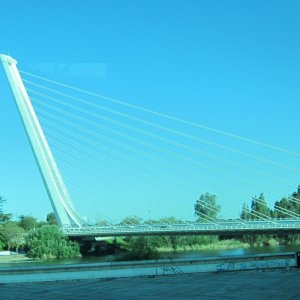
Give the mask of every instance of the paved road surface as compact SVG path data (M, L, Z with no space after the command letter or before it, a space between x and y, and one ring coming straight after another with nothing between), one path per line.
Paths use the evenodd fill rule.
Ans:
M36 283L0 284L0 299L13 300L41 299L45 300L52 299L118 299L215 299L278 299L282 300L287 299L300 299L300 269L291 269L288 271L282 269L280 270L254 271L228 272L220 273L205 273L183 274L168 276L123 278L71 281L45 282Z

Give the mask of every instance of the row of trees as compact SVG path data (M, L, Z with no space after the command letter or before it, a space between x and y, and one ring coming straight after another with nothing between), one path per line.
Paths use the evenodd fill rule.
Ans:
M18 252L20 248L25 251L29 257L42 259L61 258L66 258L80 255L78 244L67 239L58 228L55 217L53 213L47 215L46 221L39 222L37 219L31 216L20 216L18 221L12 221L12 214L5 214L3 211L4 198L0 196L0 250L6 250L10 251L13 250Z
M40 222L35 218L31 216L20 216L17 221L12 221L12 215L4 213L2 208L5 201L0 195L0 249L15 250L24 249L30 257L44 259L55 258L72 257L80 255L78 244L67 239L61 232L58 227L53 213L48 214L45 222ZM126 259L144 259L157 258L158 255L157 248L167 248L175 250L179 248L193 248L194 246L219 242L219 237L203 236L161 236L157 237L132 237L124 239L127 248ZM285 197L274 203L274 209L269 208L263 193L257 197L253 197L250 207L244 203L239 219L248 220L258 219L267 217L278 218L290 218L295 215L300 213L300 189L289 197ZM221 210L221 206L217 203L217 196L209 193L200 196L194 205L195 215L200 222L204 222L213 221L219 219L219 214ZM158 220L152 220L144 221L138 217L128 217L120 222L120 225L128 225L152 223L166 224L175 223L180 223L181 221L173 217L165 218ZM240 241L252 244L267 238L266 236L243 236ZM109 225L102 221L97 225Z
M262 193L257 197L253 197L250 206L243 202L243 204L239 219L244 220L254 220L272 218L282 218L280 219L298 218L300 214L300 185L297 192L293 192L291 196L282 198L281 200L275 202L273 210L269 207L267 202L263 193ZM195 205L195 214L200 222L206 222L220 219L219 214L221 210L221 206L217 203L217 199L216 195L207 193L200 196ZM282 235L278 236L258 235L244 235L238 238L242 242L252 245L268 245L270 240L272 240L280 244L289 244L297 242L300 238L298 235Z
M280 200L275 202L273 209L269 208L267 202L263 193L262 193L257 197L253 197L251 203L250 207L244 202L241 210L240 219L247 220L261 219L266 217L275 218L290 218L297 217L297 215L300 215L300 186L297 192L292 193L292 195L288 197L284 197ZM219 214L221 210L221 206L217 202L217 196L209 193L207 193L200 196L200 197L196 202L194 207L195 211L195 215L199 221L204 222L211 221L219 219Z

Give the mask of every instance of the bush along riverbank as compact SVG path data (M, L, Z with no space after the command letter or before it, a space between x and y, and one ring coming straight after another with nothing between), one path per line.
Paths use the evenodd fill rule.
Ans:
M248 248L251 246L248 244L237 240L233 240L229 239L231 240L220 240L212 243L206 244L198 244L188 245L178 246L175 251L173 248L171 248L163 247L158 249L159 252L182 251L209 250L224 250L240 248Z
M267 236L255 241L260 243L251 244L235 239L224 239L214 236L163 236L161 237L139 237L113 238L102 241L83 241L78 243L81 245L81 254L84 260L90 256L92 260L97 260L97 256L100 260L119 261L150 260L156 259L176 257L199 251L199 253L203 251L208 256L212 253L220 253L224 250L227 254L231 250L240 249L238 250L253 248L260 253L263 249L264 253L273 252L280 245L279 242L286 241L286 239L282 239L271 238ZM17 254L6 256L2 260L0 256L0 263L17 262L21 262L25 260L32 261L40 261L53 260L57 263L60 258L63 262L65 258L76 259L80 257L77 246L75 252L73 247L76 242L69 243L65 241L62 243L55 243L49 242L53 233L48 227L46 238L39 231L34 236L34 242L31 246L32 250L27 252L28 256ZM65 252L56 249L58 244L68 248L71 247L68 251L65 247ZM289 245L297 245L300 240L292 240ZM39 242L43 239L46 245ZM47 252L47 255L43 254L43 250ZM294 251L292 247L289 251ZM35 258L27 257L31 256Z
M70 240L66 237L56 225L45 225L35 230L29 231L26 237L26 244L29 249L27 253L28 257L35 258L45 260L50 259L71 258L81 256L80 251L78 243Z
M247 248L251 246L247 243L233 239L221 240L216 236L179 236L175 235L173 236L138 237L128 237L124 238L122 246L123 250L123 253L119 253L116 257L117 260L137 260L156 259L160 258L160 254L167 252L205 250L223 250L239 248Z
M120 249L123 249L116 256L116 260L138 260L157 259L161 257L166 253L170 253L194 251L207 251L239 249L258 248L262 248L266 249L281 245L295 245L300 244L300 239L293 238L292 236L283 236L279 237L275 236L259 236L241 237L240 239L234 238L227 238L216 236L156 236L154 237L127 237L123 239Z

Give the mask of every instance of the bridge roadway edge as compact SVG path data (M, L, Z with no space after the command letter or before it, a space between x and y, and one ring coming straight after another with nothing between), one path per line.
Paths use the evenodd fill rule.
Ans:
M259 221L245 221L241 222L227 221L222 221L214 223L166 224L154 224L150 225L146 224L132 225L118 225L98 226L92 225L77 227L63 226L61 229L64 234L70 237L102 237L125 236L141 236L174 235L227 235L232 236L266 234L282 234L295 234L300 233L300 219L295 220L279 219L273 219L275 220Z

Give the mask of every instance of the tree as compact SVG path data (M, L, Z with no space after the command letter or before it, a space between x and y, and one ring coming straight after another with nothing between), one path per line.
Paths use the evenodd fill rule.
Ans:
M129 216L125 218L120 222L120 225L124 226L125 225L138 225L142 223L142 218L141 218L137 216Z
M271 217L271 211L268 206L263 193L261 193L258 198L256 196L252 198L251 211L252 216L256 217L257 218L262 218Z
M204 222L215 220L217 219L221 208L217 203L217 196L209 193L207 192L206 194L202 194L198 200L196 202L194 206L195 212L195 216L197 216L199 221Z
M46 222L51 225L58 225L55 215L52 211L51 213L48 213L46 218Z
M293 193L290 197L283 197L280 201L276 201L274 205L274 218L290 218L294 215L296 214L300 214L300 202L299 204L300 196L300 184L298 187L298 191ZM293 244L299 239L299 235L291 234L285 234L287 235L282 235L278 238L280 238L280 243L285 244Z
M3 223L7 222L11 219L12 215L11 214L7 214L3 213L3 205L6 201L1 195L0 197L0 224Z
M19 247L23 245L24 245L25 241L24 236L25 232L23 228L19 227L15 222L6 222L5 224L1 225L0 230L0 236L2 241L6 246L9 252L12 248L15 248L17 252L19 248Z
M243 220L250 220L251 218L251 213L249 208L248 205L247 206L244 202L243 204L242 211L240 215L240 218Z
M142 237L131 237L127 240L128 246L127 244L128 252L123 255L122 259L131 260L155 259L159 258L159 254L156 248L156 245L151 241L153 240L149 237L144 237L140 236Z
M272 217L273 213L269 207L268 206L263 193L260 193L259 197L256 196L252 198L251 207L251 212L249 212L249 208L244 203L243 207L243 211L241 215L241 220L243 216L245 220L251 219L260 219L270 217ZM241 241L249 243L250 245L254 245L255 244L260 245L265 243L271 238L267 235L244 235L241 237Z
M2 207L5 202L5 200L1 195L0 197L0 214L3 214L3 210Z
M9 222L11 220L12 216L12 214L0 214L0 224L3 223Z
M97 221L96 225L102 227L111 226L111 223L109 221L105 220L101 220Z
M158 223L163 224L182 224L183 222L183 221L175 217L171 217L173 216L169 217L164 217L158 220Z
M181 243L184 239L185 238L181 235L170 235L170 242L172 247L175 252L176 250L180 245L181 247Z
M25 216L23 215L19 217L18 225L24 229L26 231L28 231L36 228L40 225L39 224L37 220L37 219L31 216Z
M283 197L280 201L276 201L274 205L274 217L277 218L290 218L294 215L296 214L300 214L300 203L298 202L300 198L298 193L293 193L291 197Z
M80 256L79 245L75 242L71 241L61 232L57 226L53 225L45 225L34 230L30 231L27 235L26 239L26 243L29 249L27 255L33 258L37 258L45 260L49 259L58 258L68 258Z

